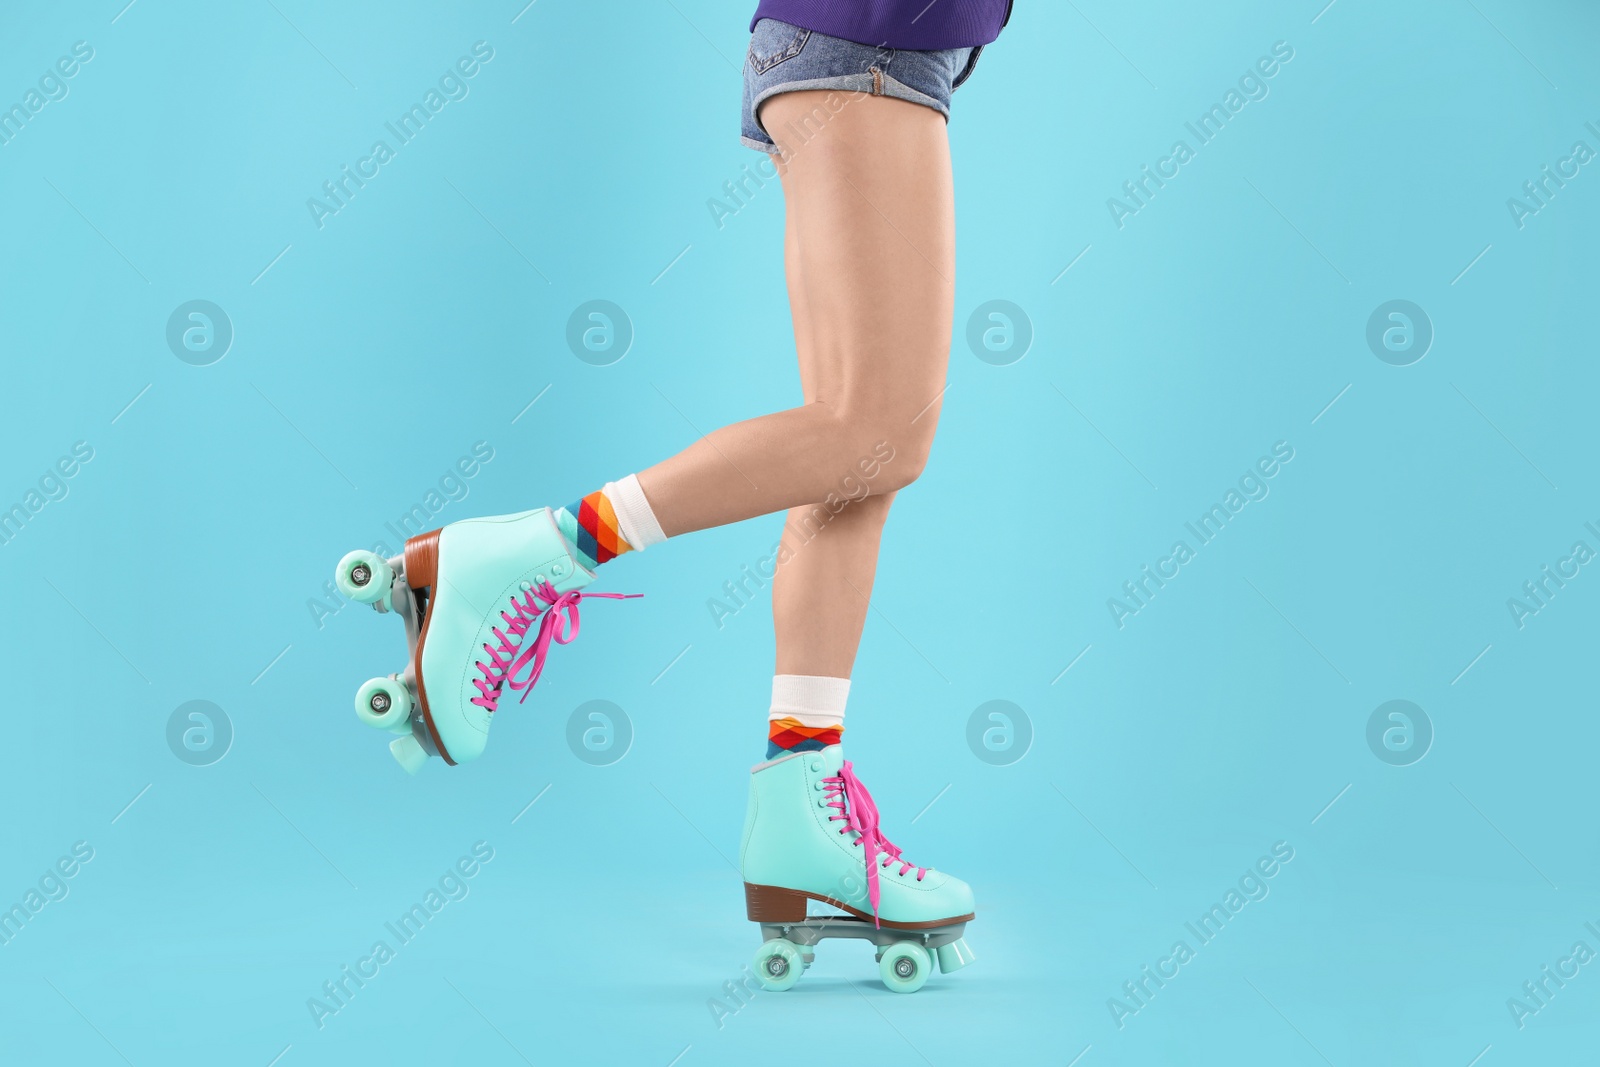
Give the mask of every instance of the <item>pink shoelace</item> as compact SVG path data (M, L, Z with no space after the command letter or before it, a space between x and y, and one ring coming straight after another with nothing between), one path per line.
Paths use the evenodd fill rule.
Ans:
M900 862L899 876L915 867L917 881L922 881L928 869L903 860L901 849L887 840L879 830L879 814L869 792L855 775L851 761L844 761L838 775L822 779L825 800L839 812L829 817L830 821L844 820L845 825L838 830L841 835L851 831L858 835L855 844L864 848L868 893L876 927L880 927L877 910L880 896L879 870Z
M580 623L578 605L584 597L619 599L639 597L643 594L590 593L574 590L558 594L547 581L511 599L511 611L500 612L505 628L495 627L491 630L498 644L483 644L490 662L477 661L476 666L482 677L472 679L480 694L470 701L490 712L495 712L503 687L522 692L519 703L525 700L541 674L551 643L568 644L578 635ZM538 631L528 643L522 640L537 621ZM525 678L517 677L525 668L528 672Z

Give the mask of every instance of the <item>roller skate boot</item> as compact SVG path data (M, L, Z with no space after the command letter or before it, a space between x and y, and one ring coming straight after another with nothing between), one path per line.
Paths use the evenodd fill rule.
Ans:
M480 756L499 701L517 692L524 701L541 674L551 644L566 644L579 634L579 603L584 597L624 598L625 594L581 592L593 579L558 528L551 509L543 508L511 515L465 520L408 539L401 555L388 560L371 551L352 551L338 563L335 584L345 597L403 617L409 653L408 665L398 674L369 680L356 692L356 714L365 723L398 735L390 744L392 754L409 772L415 773L435 754L452 766Z
M880 834L876 806L837 744L818 751L793 753L754 767L741 851L748 919L760 924L764 941L755 958L754 971L765 988L776 991L791 988L812 961L816 942L832 936L867 939L876 946L881 978L890 990L910 993L922 987L936 964L948 974L974 959L964 939L965 924L975 918L972 889L961 880L903 859L900 849ZM842 910L845 915L807 916L809 901Z

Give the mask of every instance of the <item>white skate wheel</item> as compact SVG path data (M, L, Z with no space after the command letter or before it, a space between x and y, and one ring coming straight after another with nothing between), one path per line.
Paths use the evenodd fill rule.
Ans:
M892 991L910 994L920 989L932 972L932 960L926 949L916 942L904 941L895 944L884 950L879 960L880 975L886 987Z
M363 684L358 690L355 700L356 715L361 721L375 728L397 732L404 731L409 732L409 719L412 707L411 693L405 683L393 678L374 678Z
M806 966L799 948L793 943L783 938L775 938L764 942L755 955L753 969L760 984L768 991L782 991L790 989L798 982Z
M392 741L389 747L393 756L409 774L417 774L429 759L428 754L414 736L407 734Z
M936 951L938 965L941 972L948 974L974 961L975 955L962 937L953 942L939 947Z
M374 604L384 600L390 594L394 573L387 560L373 552L365 550L357 550L349 553L341 559L336 570L335 583L340 594L357 603Z

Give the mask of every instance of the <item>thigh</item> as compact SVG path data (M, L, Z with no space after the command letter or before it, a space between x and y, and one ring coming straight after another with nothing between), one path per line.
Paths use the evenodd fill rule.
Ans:
M784 152L781 167L786 204L786 255L806 399L831 405L845 415L861 413L931 433L946 370L953 309L954 245L953 192L944 118L934 109L892 98L824 91L780 93L763 104L762 121Z
M816 349L812 332L809 302L806 298L804 276L801 268L798 227L793 209L789 206L786 198L784 251L785 271L803 399L806 404L817 403L824 392L832 394L838 390L838 360L823 361Z

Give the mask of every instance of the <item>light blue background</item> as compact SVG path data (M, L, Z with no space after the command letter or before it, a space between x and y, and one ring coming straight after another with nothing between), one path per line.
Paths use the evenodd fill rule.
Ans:
M10 105L80 39L95 56L1 152L4 419L0 421L0 507L16 503L79 440L95 455L1 552L7 740L0 903L16 901L78 840L95 856L0 953L0 1059L14 1064L739 1063L834 1058L938 1064L1552 1064L1594 1055L1600 964L1589 964L1519 1030L1506 1003L1600 924L1595 806L1594 623L1600 580L1587 567L1519 630L1505 603L1600 521L1594 435L1597 174L1592 163L1520 230L1505 203L1600 122L1596 9L1576 2L1049 3L1025 0L954 105L960 272L950 384L931 467L895 507L852 696L849 747L907 853L975 883L977 965L902 998L881 989L866 945L832 941L792 994L755 996L719 1028L709 1007L756 947L733 866L749 765L761 756L772 649L765 596L717 629L706 602L777 539L775 518L707 532L608 566L600 586L648 596L586 606L583 637L556 654L536 698L508 709L482 762L407 778L349 710L358 683L401 664L399 626L354 607L317 621L311 608L339 555L378 537L479 440L495 454L437 521L565 502L730 422L798 400L780 257L782 193L770 184L719 229L706 202L758 158L736 142L747 5L678 0L407 5L108 1L62 9L12 4L0 17L0 103ZM1256 100L1120 230L1106 205L1279 40L1295 52ZM1279 440L1295 459L1123 629L1105 606ZM320 230L305 203L481 39L495 58ZM495 858L320 1031L305 1005L480 840ZM1296 857L1120 1030L1107 1004L1279 840ZM595 368L566 348L567 316L591 298L625 307L637 337L620 363ZM1391 298L1419 303L1437 334L1420 363L1391 367L1366 347L1367 316ZM168 315L193 298L224 307L236 336L220 363L192 367L166 347ZM1436 734L1421 762L1392 767L1367 748L1367 718L1391 698L1423 707ZM632 720L632 749L609 767L581 763L564 740L573 708L613 700ZM1035 334L1023 360L994 367L966 347L967 316L995 298L1021 306ZM168 750L168 717L196 698L224 708L235 735L222 761L194 768ZM1008 767L980 762L965 741L974 708L1013 700L1031 721L1032 749Z

